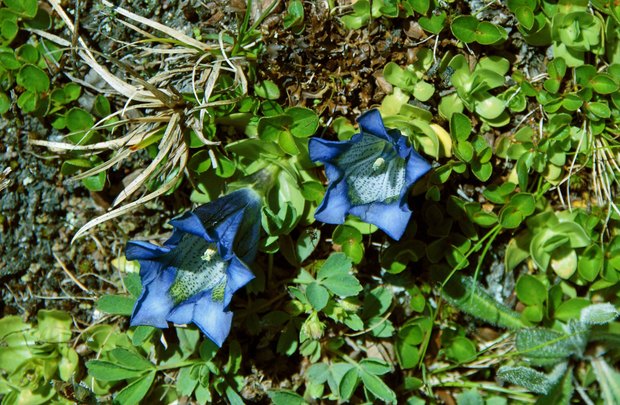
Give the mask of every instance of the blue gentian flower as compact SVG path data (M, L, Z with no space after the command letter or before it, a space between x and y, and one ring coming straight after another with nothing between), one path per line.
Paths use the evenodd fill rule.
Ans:
M160 328L168 328L168 322L179 324L195 323L207 337L220 347L231 329L232 313L228 309L233 293L255 277L247 266L253 261L257 251L260 227L260 196L251 189L241 189L197 208L193 211L171 221L174 228L173 234L162 246L140 241L129 241L126 248L126 259L139 261L143 291L136 303L131 319L131 325L149 325Z
M360 133L356 134L348 141L329 141L313 137L309 143L309 152L311 160L324 163L329 184L325 197L315 213L315 218L322 222L333 224L342 224L347 214L355 215L365 222L376 225L394 239L398 240L402 237L412 213L407 203L407 197L411 186L431 169L431 165L408 144L406 138L398 130L385 128L379 111L375 109L365 113L358 118Z

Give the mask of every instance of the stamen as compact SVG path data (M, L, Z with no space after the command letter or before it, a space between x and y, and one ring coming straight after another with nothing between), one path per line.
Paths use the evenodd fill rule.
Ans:
M385 159L382 157L380 157L376 159L372 166L372 168L374 172L378 172L379 171L385 167Z

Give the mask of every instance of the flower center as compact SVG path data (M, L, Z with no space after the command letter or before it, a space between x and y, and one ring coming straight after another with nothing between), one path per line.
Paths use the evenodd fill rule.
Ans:
M226 282L226 270L229 264L221 258L214 243L210 243L199 237L187 234L183 236L176 249L171 252L175 257L173 264L177 269L175 280L170 288L169 293L176 305L201 292L211 290L212 301L223 301Z
M342 154L338 160L339 165L344 171L344 177L348 187L348 196L352 205L363 205L377 202L390 203L398 200L405 185L406 161L398 156L392 144L380 138L370 135L364 135L359 142L354 143L347 151Z

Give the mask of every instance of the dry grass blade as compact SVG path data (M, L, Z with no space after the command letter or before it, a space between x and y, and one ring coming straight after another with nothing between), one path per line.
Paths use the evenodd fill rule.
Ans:
M112 136L123 130L127 131L123 136L87 145L77 145L66 142L53 142L41 140L31 140L32 144L63 152L69 151L95 155L108 151L116 151L102 163L75 176L73 180L80 180L104 172L129 157L136 151L157 143L157 155L119 194L113 202L113 210L89 222L79 229L73 240L77 239L93 227L110 219L115 218L170 190L184 173L188 159L188 147L183 139L190 128L202 144L207 146L220 145L219 141L208 139L203 131L210 114L206 108L233 103L247 93L247 81L241 65L244 60L229 56L233 47L224 43L223 34L212 44L206 44L188 36L179 31L116 6L105 0L101 1L117 21L145 38L139 41L124 43L116 52L129 52L135 57L152 61L148 68L126 65L124 56L98 55L87 47L86 42L77 34L77 28L59 0L47 0L54 10L65 24L70 34L75 39L71 42L48 33L40 32L41 36L73 51L89 66L119 95L126 99L124 108L98 121L89 132L105 129ZM126 203L148 181L164 184L147 195L132 202ZM95 59L95 54L98 58L111 62L131 77L130 81L117 77ZM222 70L234 73L233 86L222 89L216 87ZM212 98L216 88L228 96ZM151 77L142 77L148 71L159 72ZM186 102L188 93L193 95L193 100ZM163 33L165 37L157 37L158 33Z
M71 18L67 14L57 0L48 0L53 9L57 12L59 16L67 26L70 31L77 39L79 46L77 52L85 63L89 65L94 70L117 92L135 100L153 102L158 100L148 92L141 90L114 75L106 68L97 62L95 58L83 39L77 34Z
M203 51L215 49L214 47L209 46L186 35L177 30L175 30L162 24L143 17L120 7L115 6L111 3L105 0L102 0L102 4L113 9L113 12L157 30L169 36L182 42L187 45Z
M125 214L147 202L152 200L164 194L173 188L181 176L183 176L183 172L179 171L172 179L153 192L135 201L113 210L88 222L78 230L72 239L71 243L75 242L76 240L85 235L87 231L98 225L107 221ZM184 166L187 162L187 150L184 144L182 148L179 152L181 155L179 164Z
M180 115L175 112L170 120L166 129L164 136L161 141L159 151L157 155L145 170L130 183L119 195L114 201L113 206L117 206L139 188L155 171L159 165L167 156L174 145L183 145L181 131L179 125Z

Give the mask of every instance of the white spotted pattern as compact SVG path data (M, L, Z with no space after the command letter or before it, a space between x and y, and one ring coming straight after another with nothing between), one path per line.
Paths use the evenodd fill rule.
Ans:
M176 304L186 300L198 293L203 291L214 290L212 295L214 299L223 300L223 294L218 293L226 284L226 274L227 264L221 257L217 251L216 245L196 236L187 234L183 236L177 247L171 254L175 255L173 262L177 268L177 272L176 277L169 291L171 297ZM215 290L218 290L216 295Z
M380 138L370 135L365 135L338 158L338 164L344 171L344 177L348 187L348 197L353 205L362 205L377 202L390 203L398 199L402 190L405 185L406 161L398 156L392 144Z

